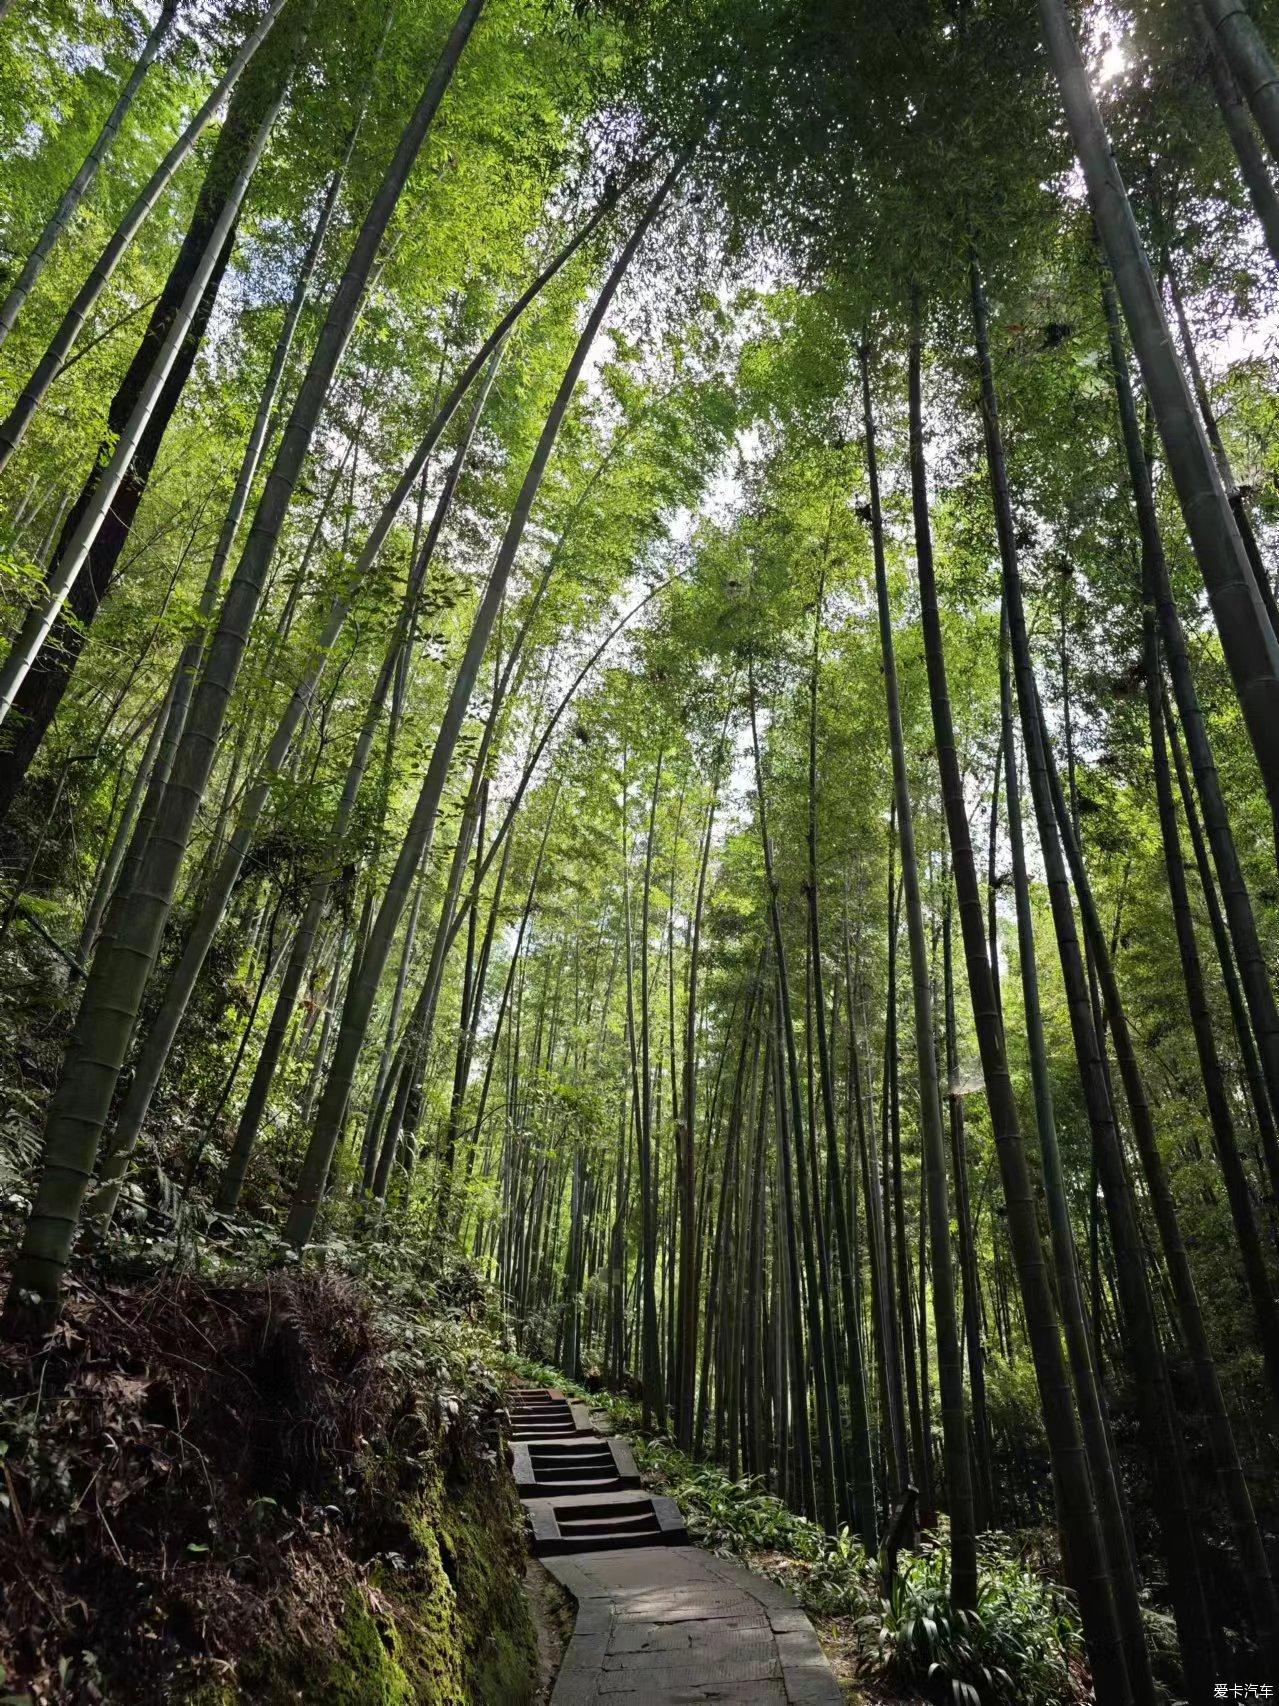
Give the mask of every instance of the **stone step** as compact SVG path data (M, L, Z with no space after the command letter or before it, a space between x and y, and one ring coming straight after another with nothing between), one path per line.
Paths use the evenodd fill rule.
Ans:
M588 1406L565 1403L561 1408L546 1414L527 1414L520 1409L511 1413L510 1436L512 1440L525 1441L535 1440L552 1442L578 1440L584 1445L601 1437L592 1423Z
M512 1468L519 1492L525 1497L541 1497L576 1490L598 1492L638 1488L639 1476L632 1452L626 1442L613 1438L586 1437L565 1440L511 1441Z
M601 1475L612 1476L614 1472L613 1461L610 1454L604 1454L602 1458L586 1462L540 1462L535 1459L532 1465L534 1480L540 1482L550 1478L568 1481L597 1479Z
M557 1519L561 1534L567 1538L620 1535L641 1532L655 1533L660 1531L658 1520L650 1507L623 1514L607 1514L570 1518L557 1511Z
M610 1445L606 1439L588 1436L569 1441L550 1442L529 1447L532 1454L538 1461L555 1462L564 1465L582 1463L610 1456Z
M687 1534L675 1503L668 1498L639 1492L603 1497L588 1493L565 1497L525 1497L524 1503L532 1537L532 1550L540 1556L643 1546L685 1545Z
M553 1461L563 1464L579 1463L610 1455L609 1442L601 1437L580 1436L571 1441L555 1441L529 1447L535 1458L549 1462Z
M506 1407L514 1428L527 1428L530 1424L549 1425L558 1421L571 1421L579 1433L599 1434L590 1414L590 1406L564 1396L563 1392L549 1392L543 1389L531 1390L509 1387L506 1391Z
M664 1548L668 1543L660 1534L654 1533L637 1534L598 1538L594 1537L580 1537L561 1540L554 1548L537 1554L541 1556L575 1556L589 1553L626 1551L643 1549Z
M597 1479L581 1480L559 1480L552 1478L538 1480L530 1491L530 1496L543 1497L568 1496L582 1493L603 1494L626 1490L626 1484L614 1475Z

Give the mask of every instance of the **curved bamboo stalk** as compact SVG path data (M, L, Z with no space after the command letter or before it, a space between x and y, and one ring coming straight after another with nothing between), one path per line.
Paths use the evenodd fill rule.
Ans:
M66 230L89 189L176 17L179 0L164 0L157 20L148 34L119 95L89 151L27 257L18 276L0 305L0 347L5 342L24 304L37 283L60 236Z
M36 619L26 622L0 666L0 725L5 720L33 662L58 617L110 510L199 308L202 297L237 222L248 185L256 169L285 96L283 87L264 117L215 222L186 291L108 461L97 480L93 493L46 583L43 604Z
M589 316L542 431L473 624L427 768L422 789L386 893L347 994L335 1054L289 1214L285 1236L298 1247L309 1239L340 1133L378 987L417 870L430 845L448 771L484 653L528 519L558 433L591 346L633 256L660 211L688 155L683 155L666 175L652 197L608 277Z
M79 333L133 239L170 182L227 99L252 58L267 37L289 0L273 0L255 30L245 39L219 81L158 166L116 228L4 422L0 424L0 471L5 467L20 442L51 384L61 371Z
M295 402L213 638L153 834L141 863L133 899L110 952L95 955L62 1076L47 1121L44 1167L6 1305L7 1330L18 1334L37 1329L56 1315L61 1274L66 1266L102 1131L171 906L195 816L211 770L228 703L282 525L331 384L351 336L382 239L485 0L466 0L398 145L358 235Z
M1268 798L1279 845L1279 640L1270 624L1187 380L1178 360L1155 281L1063 0L1038 0L1044 39L1061 89L1068 125L1086 178L1090 202L1115 283L1199 568L1210 600L1225 655ZM1247 19L1238 0L1208 0L1209 17Z

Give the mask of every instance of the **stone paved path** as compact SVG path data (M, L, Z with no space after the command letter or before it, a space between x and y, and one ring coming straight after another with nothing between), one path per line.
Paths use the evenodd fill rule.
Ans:
M842 1695L805 1614L781 1586L701 1549L655 1547L545 1558L544 1564L578 1601L577 1621L552 1698L553 1706L680 1706L700 1702L731 1702L738 1706L840 1706Z

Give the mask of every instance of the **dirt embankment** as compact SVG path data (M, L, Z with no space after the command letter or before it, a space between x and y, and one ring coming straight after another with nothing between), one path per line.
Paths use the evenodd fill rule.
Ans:
M353 1283L327 1274L293 1272L215 1287L153 1274L130 1283L73 1282L57 1333L40 1350L0 1347L0 1654L5 1690L35 1702L178 1702L216 1706L238 1701L447 1706L531 1701L539 1685L536 1641L521 1583L524 1555L519 1508L499 1450L500 1391L477 1365L460 1384L423 1375Z

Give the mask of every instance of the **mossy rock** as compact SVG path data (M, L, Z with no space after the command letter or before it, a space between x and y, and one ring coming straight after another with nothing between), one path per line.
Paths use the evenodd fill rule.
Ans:
M324 1650L296 1647L272 1654L259 1654L239 1666L239 1692L227 1699L260 1702L265 1706L305 1701L324 1706L465 1706L460 1653L452 1632L453 1616L429 1593L403 1601L371 1586L353 1588L347 1597L336 1638ZM189 1706L207 1706L204 1697L196 1696Z
M538 1667L536 1636L522 1582L524 1562L522 1515L511 1488L499 1483L468 1500L445 1500L438 1542L445 1569L455 1585L458 1626L469 1700L493 1706L521 1706L536 1693Z
M404 1514L408 1556L377 1566L368 1580L353 1582L344 1600L336 1637L321 1649L297 1646L252 1656L239 1664L238 1689L205 1689L187 1697L187 1706L226 1706L250 1700L263 1706L287 1706L302 1700L310 1706L523 1706L534 1698L538 1682L537 1640L522 1585L524 1557L520 1511L511 1486L500 1475L469 1477L446 1489L434 1478Z
M454 1643L449 1640L447 1616L428 1616L423 1624L395 1608L399 1615L376 1614L366 1595L354 1594L349 1601L337 1652L332 1658L322 1679L318 1678L314 1698L336 1706L450 1706L462 1700L459 1691L460 1667ZM426 1606L436 1609L428 1597Z

